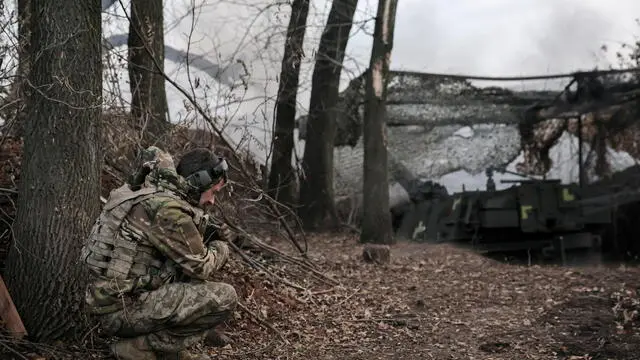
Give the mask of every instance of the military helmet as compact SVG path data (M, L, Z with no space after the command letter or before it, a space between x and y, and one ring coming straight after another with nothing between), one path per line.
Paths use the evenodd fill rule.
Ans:
M184 154L176 168L177 173L184 178L186 182L195 192L200 193L207 191L213 186L223 180L226 184L227 180L228 163L225 158L216 154L210 150L205 148L196 148Z

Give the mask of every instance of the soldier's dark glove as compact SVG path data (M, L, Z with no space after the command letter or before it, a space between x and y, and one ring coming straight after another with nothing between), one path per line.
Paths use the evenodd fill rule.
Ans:
M220 232L221 236L224 240L233 244L240 248L245 248L249 243L245 236L239 234L232 229L225 223L220 226Z
M227 263L229 256L230 251L226 242L217 240L213 240L207 247L209 252L215 253L216 263L216 269L219 270Z
M227 223L222 223L220 227L219 228L219 233L222 240L229 242L233 242L237 239L237 234L231 228Z

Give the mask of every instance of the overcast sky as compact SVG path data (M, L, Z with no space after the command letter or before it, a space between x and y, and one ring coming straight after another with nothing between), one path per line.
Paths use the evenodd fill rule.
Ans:
M392 56L392 67L398 69L489 75L543 74L553 72L570 72L579 68L592 68L603 58L599 48L604 44L617 46L622 41L632 41L634 36L640 36L640 28L634 20L640 16L640 1L628 0L467 0L400 0L397 16L395 43Z
M640 1L623 0L399 0L391 68L418 71L503 76L571 72L578 69L591 69L596 66L606 67L608 61L614 61L614 52L610 50L608 58L599 48L603 45L618 49L622 42L633 42L640 34L640 26L635 20L640 17ZM351 40L349 51L364 67L369 59L371 38L360 32ZM556 88L564 85L563 79L543 82L510 83L511 86L546 88ZM377 2L373 0L360 0L358 16L362 18L373 15Z
M393 56L394 67L418 70L495 74L537 73L570 71L580 67L592 67L595 60L595 55L600 45L632 39L633 35L640 35L640 27L634 23L635 18L640 17L640 2L631 0L473 0L400 0L398 12L396 40Z
M607 66L600 48L603 44L616 48L640 35L640 27L634 20L640 16L640 0L399 0L391 65L393 69L496 76L544 74ZM236 96L275 98L282 57L284 34L289 18L286 6L265 8L266 4L277 3L272 0L165 0L165 42L175 49L186 50L189 43L189 53L205 56L209 61L241 70L236 60L241 59L248 68L250 87L246 94L236 92ZM377 4L377 0L360 0L344 66L342 87L346 86L349 79L360 74L368 65L372 41L373 21ZM312 0L305 41L298 114L305 114L309 103L309 91L315 51L331 4L331 0ZM265 104L262 99L223 110L227 116L245 115L256 118L272 118L273 104ZM117 1L103 18L105 37L127 33L129 26ZM191 78L198 77L213 88L200 97L210 102L214 96L225 97L224 88L195 71ZM178 73L184 72L184 64L166 62L166 71L187 88L187 77ZM167 88L173 119L180 118L178 112L183 106L182 96ZM510 83L516 87L558 88L566 83L558 80L535 83ZM198 4L192 32L191 8L194 1ZM126 76L121 76L122 87L127 89ZM361 29L364 21L367 29ZM608 60L615 59L611 53Z
M417 71L493 75L540 74L558 72L569 72L579 69L590 69L597 65L606 66L605 54L599 49L603 44L616 48L623 42L630 42L640 35L640 27L635 20L640 17L640 1L627 0L399 0L391 68ZM370 56L371 38L367 33L354 27L348 49L347 72L366 67ZM310 22L316 26L307 37L306 48L314 50L331 1L312 1L315 5ZM360 0L356 17L356 22L373 17L378 3L374 0ZM308 56L307 69L311 70L312 58ZM373 23L369 22L368 32L372 32ZM613 52L609 52L609 61L613 60Z
M611 47L619 47L620 43L633 41L635 36L640 36L640 27L634 20L640 16L640 0L399 0L391 65L393 69L500 76L517 75L534 75L559 72L566 72L606 65L600 47L605 44ZM259 3L254 0L235 0L233 1L206 1L206 6L200 11L192 37L192 51L225 62L241 58L248 65L252 84L247 97L266 95L274 98L282 59L283 35L289 16L283 9L273 8L259 13L261 6L249 7L238 2ZM367 28L363 30L361 24L374 16L377 4L377 0L360 0L344 66L342 87L346 86L349 79L360 74L368 65L371 48L373 21L367 21ZM312 0L305 42L305 50L298 103L299 114L305 114L309 103L309 87L315 51L331 4L330 0ZM166 38L167 42L179 48L186 48L191 22L188 18L177 24ZM541 82L509 83L515 87L559 88L566 84L566 80ZM183 14L192 0L176 0L172 14L167 16L167 22L172 23ZM257 114L255 104L243 103L238 113ZM261 112L269 119L274 105L262 106ZM282 36L273 36L278 30Z
M605 64L600 47L606 45L615 47L640 35L640 27L635 21L640 15L640 1L624 0L399 0L394 48L392 55L392 68L418 71L494 75L538 74L586 69ZM186 16L194 0L173 0L165 3L166 42L177 48L185 48L191 32L191 52L204 55L214 60L233 62L238 58L243 59L250 68L252 79L260 88L265 81L275 83L279 72L283 46L282 37L272 34L286 30L288 18L286 7L261 10L267 2L252 0L195 0L199 5L195 30L191 31L191 17ZM359 0L356 20L347 52L345 80L359 74L367 66L370 52L373 22L369 21L366 31L360 28L359 23L374 16L377 0ZM303 67L303 82L309 80L313 64L313 56L331 4L330 0L312 0L305 43L306 56ZM127 31L126 22L120 21L119 29L105 28L105 35ZM120 7L117 1L113 8Z

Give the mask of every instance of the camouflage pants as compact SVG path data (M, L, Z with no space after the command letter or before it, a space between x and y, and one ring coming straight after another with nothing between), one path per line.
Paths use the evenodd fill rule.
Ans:
M237 295L235 290L231 285L217 282L200 282L198 283L171 283L142 295L137 302L119 311L101 316L99 320L103 329L108 335L127 338L145 336L150 347L156 352L177 352L202 340L208 331L224 321L231 313L237 303Z

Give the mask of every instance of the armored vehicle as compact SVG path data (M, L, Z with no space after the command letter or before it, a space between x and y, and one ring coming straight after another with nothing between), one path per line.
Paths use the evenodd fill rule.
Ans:
M581 187L576 184L563 184L558 180L512 180L513 186L503 190L495 190L490 176L487 191L465 191L448 195L441 192L422 200L412 202L396 226L396 236L410 240L435 243L449 242L469 247L481 253L501 253L524 250L538 251L546 256L565 258L567 251L577 249L599 251L602 245L601 235L614 221L614 211L618 206L640 200L640 191L631 189L616 189L600 187Z

